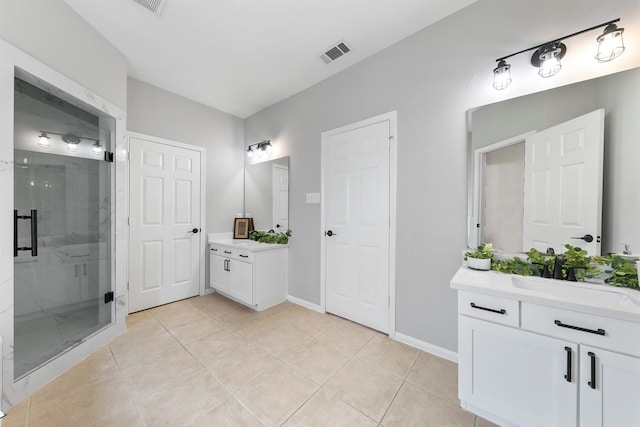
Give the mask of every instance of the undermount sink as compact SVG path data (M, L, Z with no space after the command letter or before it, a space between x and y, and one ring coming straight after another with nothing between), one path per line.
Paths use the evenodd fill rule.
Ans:
M640 308L640 295L637 296L630 294L637 291L627 289L617 288L604 285L562 281L551 279L534 278L518 277L516 276L511 278L511 284L516 288L531 291L553 297L553 296L566 297L581 302L603 303L638 308Z

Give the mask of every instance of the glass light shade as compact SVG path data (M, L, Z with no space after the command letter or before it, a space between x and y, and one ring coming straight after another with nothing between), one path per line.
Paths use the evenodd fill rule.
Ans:
M67 143L67 147L66 148L70 151L74 152L77 151L78 147L78 144L76 143Z
M545 53L541 59L541 64L539 68L538 74L542 77L547 78L552 76L556 74L561 70L562 66L560 60L554 52L548 52L550 53Z
M92 150L93 154L98 155L100 155L103 151L102 146L98 143L97 142L93 145Z
M247 151L247 155L249 159L253 159L254 155L254 151L249 147Z
M614 24L608 25L601 36L597 37L598 49L595 58L600 62L608 62L618 57L624 52L625 48L622 34L625 28L619 28Z
M50 148L51 144L50 139L47 135L46 133L42 132L39 137L38 145L42 148Z
M266 146L266 150L265 148L267 154L269 155L273 152L273 148L270 142L268 142Z
M494 79L493 84L494 89L499 90L505 89L512 81L510 73L510 69L511 65L506 63L503 59L498 64L498 65L493 71L494 75Z

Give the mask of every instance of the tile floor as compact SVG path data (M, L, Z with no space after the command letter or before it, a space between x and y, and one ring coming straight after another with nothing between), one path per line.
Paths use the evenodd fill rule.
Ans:
M11 409L2 427L27 426L286 426L445 426L486 427L492 424L461 409L457 397L457 366L453 363L390 340L382 334L338 317L320 314L287 302L262 312L255 312L216 294L181 301L134 314L127 317L128 331Z

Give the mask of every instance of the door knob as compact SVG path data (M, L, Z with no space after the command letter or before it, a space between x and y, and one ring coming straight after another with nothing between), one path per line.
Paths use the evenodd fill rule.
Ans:
M199 228L194 228L190 231L188 232L191 233L197 234L200 230Z
M584 236L580 237L570 237L573 239L581 239L588 243L592 242L594 240L593 236L589 234L585 234Z
M281 227L279 223L278 225L277 223L276 228L280 228Z
M325 232L325 235L330 237L338 234L333 233L332 230L329 230Z

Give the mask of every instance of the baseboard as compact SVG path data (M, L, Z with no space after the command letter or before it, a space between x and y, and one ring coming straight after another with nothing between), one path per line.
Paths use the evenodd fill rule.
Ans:
M419 349L439 357L446 359L455 363L459 362L458 361L458 354L450 350L425 342L404 334L397 332L395 334L395 340Z
M290 302L320 313L324 313L325 312L321 307L321 306L293 296L289 295L287 298Z

